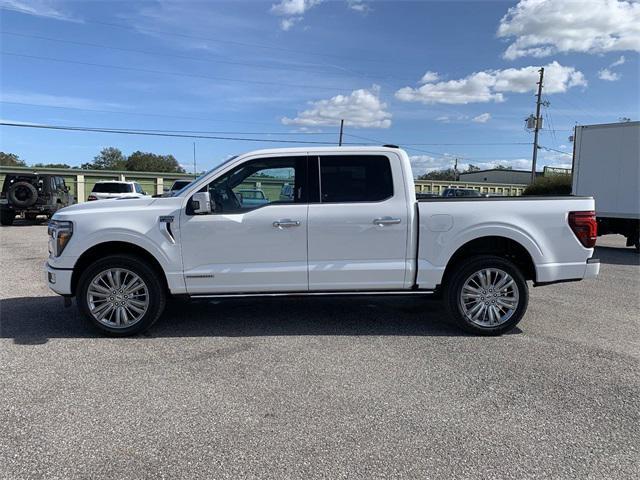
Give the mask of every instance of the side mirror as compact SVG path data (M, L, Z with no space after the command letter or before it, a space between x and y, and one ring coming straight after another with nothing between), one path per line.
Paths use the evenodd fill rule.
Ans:
M212 213L211 201L209 191L205 192L198 192L193 195L191 199L191 203L193 210L194 214L208 214Z

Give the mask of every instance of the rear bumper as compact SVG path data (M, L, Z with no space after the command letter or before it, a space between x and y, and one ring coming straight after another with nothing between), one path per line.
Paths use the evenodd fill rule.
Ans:
M542 286L556 283L576 281L598 277L600 267L600 260L596 258L589 258L586 262L572 263L559 263L536 265L536 277L535 286Z
M583 279L595 278L599 274L600 266L600 259L596 258L587 259L587 263Z
M72 295L71 281L73 270L69 269L57 269L50 266L48 262L45 265L44 273L45 279L50 289L56 293L62 295Z

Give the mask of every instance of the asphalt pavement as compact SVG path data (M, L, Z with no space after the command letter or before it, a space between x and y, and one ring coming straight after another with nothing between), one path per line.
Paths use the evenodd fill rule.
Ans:
M414 298L233 299L199 303L171 302L166 313L148 334L126 339L103 338L87 327L75 307L65 309L61 299L47 290L41 269L47 255L46 226L20 223L0 231L0 478L121 479L160 478L245 479L381 478L610 479L637 478L640 467L640 257L617 236L600 238L597 254L603 262L598 279L532 289L528 313L514 332L495 339L464 335L448 323L438 303Z

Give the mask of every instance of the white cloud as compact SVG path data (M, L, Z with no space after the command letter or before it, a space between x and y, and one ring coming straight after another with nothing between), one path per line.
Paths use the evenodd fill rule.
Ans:
M621 78L620 74L617 73L612 71L607 68L605 68L598 71L598 78L602 80L609 81L616 81L620 79Z
M363 0L347 0L348 7L352 10L362 13L368 13L371 9L369 4L364 2Z
M624 64L626 60L624 56L620 56L619 59L610 64L610 66L611 68L619 66Z
M36 16L61 20L78 22L79 20L64 12L58 7L59 1L53 0L0 0L0 8L15 11L26 14Z
M621 74L614 72L612 69L624 64L626 60L624 56L620 56L617 60L611 63L608 68L604 68L598 71L598 78L602 80L609 81L616 81L621 78Z
M287 31L303 19L303 15L311 8L319 4L323 0L282 0L277 4L272 5L271 10L272 13L279 16L284 17L280 22L280 26L283 30Z
M427 71L423 76L420 81L421 84L427 83L431 83L436 81L440 78L438 73L437 72Z
M478 123L484 123L488 122L491 118L491 117L490 113L483 113L473 118L472 119L473 122Z
M445 115L437 117L436 120L437 121L444 123L452 123L457 122L455 123L467 121L469 119L468 115L457 114L459 115Z
M501 20L497 33L498 37L513 39L504 54L505 59L514 59L525 56L542 57L558 53L576 52L591 53L600 53L625 50L640 51L640 5L637 1L607 0L583 0L579 2L563 0L522 0L515 6L510 8Z
M310 108L300 113L296 117L291 119L286 117L282 118L282 123L286 125L297 125L314 127L321 126L339 126L341 118L345 120L345 125L358 128L387 128L391 126L391 114L386 111L387 105L379 98L380 86L374 85L369 89L361 89L355 90L349 95L338 95L326 100L321 100L310 102Z
M284 16L296 16L303 15L307 10L320 3L322 0L281 0L280 3L272 5L271 10L274 14Z
M456 158L455 155L448 154L440 157L435 157L428 155L414 155L410 156L410 160L415 177L436 170L442 170L454 167ZM512 160L474 161L473 158L465 159L462 157L458 156L458 161L457 168L460 173L467 170L470 164L483 170L494 168L498 166L510 167L515 170L525 170L531 168L531 159L516 158Z
M515 170L531 170L531 158L514 158L509 160L499 159L494 160L488 159L480 159L476 160L472 157L457 156L452 154L446 154L439 157L427 155L414 155L410 156L410 160L415 177L434 170L441 170L454 167L455 159L458 158L458 163L457 168L459 172L465 171L471 164L482 170L496 168L497 166L510 167ZM538 158L537 170L542 171L544 166L550 166L564 168L571 168L571 156L564 154L555 152L541 151Z
M126 105L117 103L105 102L85 98L33 93L1 91L0 96L0 100L11 103L20 103L54 107L67 108L95 109L108 108L126 108Z
M505 101L504 92L521 93L532 92L536 90L536 83L539 78L539 67L530 66L518 69L514 68L476 72L462 79L437 82L429 82L417 88L405 87L398 90L395 95L400 101L415 102L421 102L427 104L443 103L448 104L459 104L495 102ZM555 61L545 66L544 91L548 94L565 92L571 87L587 85L584 75L572 67L563 66Z
M431 171L449 168L453 167L455 159L451 157L435 157L428 155L410 155L410 161L414 177L417 177Z
M282 30L287 31L291 29L296 23L300 22L303 18L304 17L289 17L281 20L280 25Z

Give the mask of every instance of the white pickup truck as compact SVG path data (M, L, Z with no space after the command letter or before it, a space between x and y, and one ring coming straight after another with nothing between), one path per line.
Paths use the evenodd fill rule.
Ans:
M66 297L74 297L88 320L108 335L125 336L148 329L162 314L167 296L210 297L276 295L441 295L451 317L464 329L478 334L497 335L512 329L522 318L528 305L527 279L538 285L596 277L600 262L592 257L597 231L592 197L489 197L429 198L417 201L409 158L403 150L392 146L260 150L230 159L169 197L126 199L78 204L57 211L49 225L49 257L45 268L49 288ZM269 201L261 205L243 204L240 192L249 188L263 188ZM293 185L284 195L282 185Z

